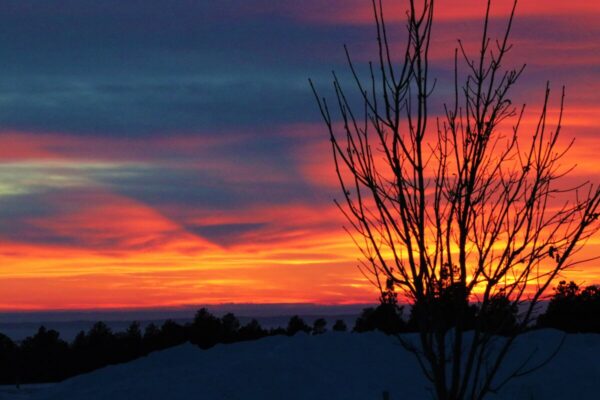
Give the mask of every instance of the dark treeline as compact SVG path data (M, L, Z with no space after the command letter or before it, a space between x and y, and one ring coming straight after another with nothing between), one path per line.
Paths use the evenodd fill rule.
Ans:
M365 309L357 319L353 331L360 332L379 330L388 334L419 332L418 324L442 324L445 329L449 329L453 326L457 312L462 313L465 329L474 329L479 324L478 329L500 335L510 335L517 327L519 322L518 309L507 297L500 295L493 297L485 311L482 311L476 303L470 303L458 288L457 290L446 290L443 296L432 300L436 302L433 306L422 307L417 303L410 310L406 319L404 315L404 306L398 305L394 297L384 296L379 306ZM571 333L600 333L600 286L589 286L581 288L573 282L561 281L554 291L545 311L539 315L536 324L530 329L552 328ZM426 316L420 311L426 308L430 313Z
M204 307L197 312L191 323L183 325L169 319L160 326L151 323L142 331L139 323L133 322L125 332L113 332L106 323L96 322L87 332L81 331L70 344L62 339L57 331L40 327L36 334L17 344L0 332L0 384L10 384L55 382L109 365L130 361L155 351L190 342L204 349L211 347L219 343L229 343L252 340L274 335L293 335L299 332L318 334L326 332L326 321L319 317L311 327L298 316L291 317L286 328L263 329L257 320L252 320L243 326L234 314L229 313L220 318L213 315ZM346 330L346 324L341 320L337 320L332 330Z
M236 316L230 313L218 318L203 307L197 312L193 321L184 325L168 320L160 326L151 323L142 331L138 322L132 323L126 331L114 333L104 322L95 323L87 332L80 332L72 342L68 343L60 338L59 332L40 327L37 333L17 344L5 335L0 334L0 384L56 382L112 364L127 362L159 350L190 342L204 349L209 348L219 343L229 343L252 340L275 335L294 335L299 332L316 335L327 332L327 321L322 318L315 320L311 326L298 316L293 316L286 327L265 329L254 319L243 326ZM388 334L394 334L417 331L417 323L443 324L451 329L458 302L463 315L471 315L473 323L484 324L479 328L502 334L509 334L518 322L518 311L505 297L497 296L482 319L477 305L461 300L460 294L450 292L447 299L438 299L432 315L422 315L418 304L412 307L406 319L403 314L405 308L397 304L395 296L383 298L380 306L364 309L357 319L353 328L354 333L378 330ZM591 332L600 333L600 287L590 286L582 289L573 282L568 283L561 281L545 312L539 316L536 328L554 328L569 332ZM334 331L347 331L347 326L343 320L337 320L330 329Z
M589 286L585 288L581 288L573 282L568 283L561 281L556 289L553 297L549 303L546 312L538 318L538 325L541 327L550 327L573 333L600 333L600 286Z

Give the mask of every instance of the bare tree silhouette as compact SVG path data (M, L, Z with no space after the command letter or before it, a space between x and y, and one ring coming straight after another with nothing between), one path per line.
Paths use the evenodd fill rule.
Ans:
M561 179L571 171L561 165L571 144L561 147L559 140L563 113L564 87L556 126L549 127L549 84L546 89L536 127L522 127L526 106L515 106L508 94L521 75L525 67L504 69L503 64L511 48L509 40L517 4L516 0L499 39L490 38L490 0L487 7L479 49L473 58L459 39L454 55L454 95L444 107L444 115L434 120L430 114L434 82L429 71L429 53L434 15L434 0L407 0L405 49L398 55L390 41L381 0L373 0L378 52L378 61L369 64L368 79L361 79L346 47L346 55L360 100L358 108L334 72L335 114L310 81L330 136L337 175L345 198L337 203L352 228L348 230L363 256L359 269L384 294L394 290L413 304L419 340L403 343L414 352L438 399L481 399L510 380L536 367L527 361L506 373L498 374L517 336L531 323L535 307L554 279L580 261L572 257L598 228L599 187L589 182L567 187ZM505 328L501 320L486 324L498 303L523 310L510 334L499 340L497 334ZM469 301L478 303L474 316Z

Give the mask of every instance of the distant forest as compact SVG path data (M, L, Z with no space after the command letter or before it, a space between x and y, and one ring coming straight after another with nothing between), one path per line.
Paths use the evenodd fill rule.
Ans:
M286 328L263 329L256 319L242 326L235 314L229 313L220 318L211 314L206 308L198 310L193 321L184 325L168 320L160 326L149 324L142 333L139 322L132 323L126 331L114 333L104 322L98 322L87 332L81 331L71 343L61 340L59 332L40 327L37 333L19 343L0 333L0 384L14 384L56 382L109 365L127 362L156 351L190 342L206 349L220 343L229 343L252 340L275 335L285 335L292 336L299 332L316 335L324 333L329 329L326 319L316 319L311 326L298 316L291 317ZM553 328L568 332L600 333L600 286L581 288L573 282L561 281L543 314L538 317L537 324L530 329ZM398 304L395 296L383 296L380 306L364 309L351 330L356 333L378 330L390 335L417 331L416 322L419 316L419 306L413 306L405 318L404 307ZM505 297L497 297L494 301L494 307L482 319L476 304L466 302L461 312L472 316L472 323L481 323L480 329L491 329L495 332L510 334L518 320L518 312ZM439 320L448 329L452 328L456 302L449 298L446 303L442 298L436 306ZM331 327L331 331L348 331L345 321L337 320Z

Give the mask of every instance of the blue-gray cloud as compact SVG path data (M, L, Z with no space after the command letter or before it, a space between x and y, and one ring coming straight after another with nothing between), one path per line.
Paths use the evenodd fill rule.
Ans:
M330 70L337 70L353 96L342 47L347 42L364 70L365 50L374 44L373 26L306 22L288 10L297 0L233 0L211 1L173 0L22 0L0 2L0 130L56 132L89 137L131 137L131 158L143 158L155 166L129 175L86 173L86 177L120 194L155 208L184 226L187 222L171 211L178 205L210 210L238 209L257 204L278 205L294 201L315 205L330 201L332 195L317 191L304 177L292 155L296 147L308 139L282 134L282 126L297 123L320 123L320 117L306 78L313 77L322 94L332 99ZM75 211L80 199L68 200L73 191L86 189L82 182L78 188L51 187L44 191L0 198L0 234L33 242L66 242L77 239L56 236L27 222L36 218L50 218ZM240 137L211 152L211 157L257 173L255 177L228 176L226 167L220 172L195 166L206 156L161 152L143 155L135 146L149 136L190 135L228 135L233 132ZM600 31L591 25L589 30L573 29L574 22L530 16L517 18L514 35L517 40L535 39L545 43L589 43ZM514 92L519 101L540 101L546 80L578 79L598 75L598 65L533 65ZM476 38L481 28L479 21L442 21L435 24L434 34L447 36ZM432 75L440 79L435 92L443 98L431 105L432 114L440 113L443 100L451 100L452 62L447 65L433 64ZM221 240L259 226L192 227L188 229ZM57 149L59 154L95 159L94 150ZM309 7L321 6L324 13L333 12L340 2L309 0ZM285 178L280 180L261 179L260 173L272 169ZM395 38L404 37L400 25L390 31ZM55 196L59 201L48 202L48 196ZM447 48L449 60L454 49Z
M305 22L289 10L294 1L238 0L219 1L99 0L23 0L0 2L0 126L4 129L140 137L171 132L186 133L234 128L266 128L278 124L320 121L306 80L309 76L322 83L327 81L331 69L345 71L342 43L347 43L361 51L373 41L373 28L369 25L347 25ZM549 18L524 17L517 19L515 37L551 38L556 41L576 42L590 35L563 22L548 30ZM466 31L464 21L446 21L436 24L436 32L446 35L478 34L480 24L473 22ZM332 14L339 5L336 1L324 2L308 1L306 8ZM399 24L391 33L397 37L403 33Z
M139 136L173 131L185 132L232 127L266 127L273 124L317 119L317 115L306 79L329 70L331 64L321 66L320 58L331 53L333 47L340 49L341 43L356 34L355 30L303 24L289 16L266 14L244 15L239 9L246 2L238 1L209 2L191 1L75 1L61 0L50 2L27 0L19 2L3 2L0 7L0 125L5 129Z

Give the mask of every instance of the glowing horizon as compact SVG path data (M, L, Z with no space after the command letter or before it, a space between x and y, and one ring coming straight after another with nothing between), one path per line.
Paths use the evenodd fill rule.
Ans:
M0 110L0 311L174 307L194 304L259 303L353 304L375 302L378 294L356 268L359 253L343 228L346 222L332 200L340 197L327 136L306 79L311 77L327 95L331 69L348 79L342 45L347 43L358 64L374 57L369 1L308 0L301 5L295 1L237 0L210 9L174 0L166 14L160 1L149 0L143 10L126 2L108 1L103 8L84 1L72 8L50 5L27 6L27 0L11 5L0 5L0 19L9 33L1 39ZM562 84L567 88L562 139L577 139L565 162L577 166L568 182L600 181L600 40L600 5L585 1L570 2L521 0L517 12L510 65L529 64L512 97L516 104L528 102L528 116L523 126L532 125L549 79L553 90L550 116L556 113ZM434 35L432 74L440 79L435 95L449 101L454 48L459 37L469 46L477 41L484 10L476 0L461 0L459 5L439 0ZM593 262L573 268L564 278L586 285L600 282L600 268ZM600 236L587 244L582 259L600 254ZM397 7L388 7L390 28L401 34ZM506 4L494 8L493 26L503 27ZM64 22L65 31L53 29Z

